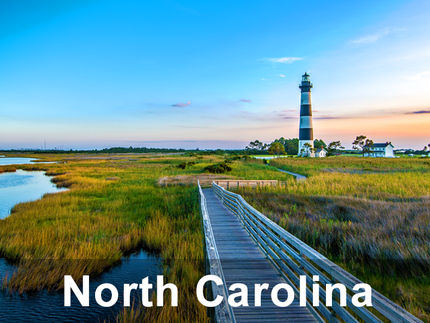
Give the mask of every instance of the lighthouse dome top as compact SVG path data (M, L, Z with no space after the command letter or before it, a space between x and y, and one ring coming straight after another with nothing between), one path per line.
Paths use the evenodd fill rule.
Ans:
M302 82L310 82L310 76L306 71L304 75L302 75Z
M300 85L299 86L300 90L301 88L302 93L305 92L310 92L313 87L312 83L310 81L310 75L308 73L304 73L306 74L302 75L302 80Z

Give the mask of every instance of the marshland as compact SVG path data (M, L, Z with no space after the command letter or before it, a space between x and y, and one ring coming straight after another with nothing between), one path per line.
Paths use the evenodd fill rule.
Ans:
M272 160L270 164L278 168L308 175L307 181L293 181L286 187L255 190L245 190L239 191L249 203L303 241L413 314L425 322L430 322L430 301L427 295L430 291L430 158L398 158L394 159L349 157L332 157L328 158L285 158Z
M380 159L338 156L323 159L291 158L272 159L269 165L246 156L198 153L178 155L128 154L66 154L20 155L60 163L5 166L0 166L0 172L12 172L18 169L45 171L59 187L67 187L67 191L45 195L42 199L14 206L10 216L0 221L0 257L17 266L18 270L2 281L2 289L20 294L36 292L42 290L61 291L65 273L78 281L86 274L96 277L110 270L132 251L143 249L161 257L163 274L169 282L176 284L179 292L179 305L176 309L168 306L143 309L138 306L118 312L117 322L151 321L156 322L206 322L206 310L197 300L194 294L196 283L204 275L202 259L202 239L196 186L191 184L202 178L260 179L286 181L288 185L275 188L245 189L239 190L248 202L302 240L424 321L430 321L430 303L426 296L430 291L429 265L430 221L430 159ZM296 181L293 176L279 172L277 167L309 176L306 181Z
M69 191L53 194L47 194L40 200L16 205L12 210L11 215L0 222L0 256L18 266L18 270L12 275L3 280L3 288L21 294L42 290L61 290L63 285L63 275L70 274L79 282L84 274L98 276L119 262L123 256L130 252L141 248L158 254L163 260L164 276L179 288L179 307L150 308L145 311L134 309L119 314L119 321L148 320L161 322L174 321L206 321L206 310L193 295L196 284L203 275L201 233L196 186L158 185L159 178L189 175L196 176L203 173L203 168L223 163L225 158L220 156L99 155L95 156L63 155L25 155L30 158L43 157L43 161L56 161L60 163L6 166L0 167L0 172L12 172L17 169L45 171L59 187L67 187ZM233 166L227 176L249 178L286 178L274 168L268 168L262 164L237 160L227 162ZM185 168L177 167L182 163L188 164Z

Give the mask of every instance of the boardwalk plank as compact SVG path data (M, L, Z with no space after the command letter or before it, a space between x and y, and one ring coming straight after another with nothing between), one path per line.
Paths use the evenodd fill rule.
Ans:
M237 323L247 322L317 322L306 307L300 307L296 295L292 304L287 307L277 307L271 300L271 290L277 284L282 283L286 283L269 261L264 254L245 230L239 220L231 211L226 208L216 196L212 189L204 189L203 192L205 196L209 215L226 283L229 286L234 283L244 283L248 288L248 299L249 307L237 307L233 308ZM255 295L254 294L254 284L262 284L267 282L270 287L262 292L261 301L262 306L258 307L254 306ZM281 301L286 299L287 295L285 290L279 292L279 298ZM238 289L229 293L236 293Z

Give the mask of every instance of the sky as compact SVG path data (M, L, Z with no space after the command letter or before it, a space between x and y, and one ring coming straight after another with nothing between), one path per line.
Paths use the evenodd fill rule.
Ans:
M201 149L221 148L226 149L244 148L250 141L258 140L269 143L279 137L298 138L301 75L308 72L314 85L312 94L314 137L329 142L339 140L349 149L356 136L364 134L375 142L391 141L396 148L420 148L430 143L430 18L430 1L424 0L305 1L276 0L266 1L171 1L17 0L0 2L0 149L23 148L41 148L46 140L46 148L89 149L120 146Z

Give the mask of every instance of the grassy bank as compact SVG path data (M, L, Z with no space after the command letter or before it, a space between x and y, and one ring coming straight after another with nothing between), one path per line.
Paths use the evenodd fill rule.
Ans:
M16 172L16 168L13 166L0 166L0 175L1 173L10 172Z

